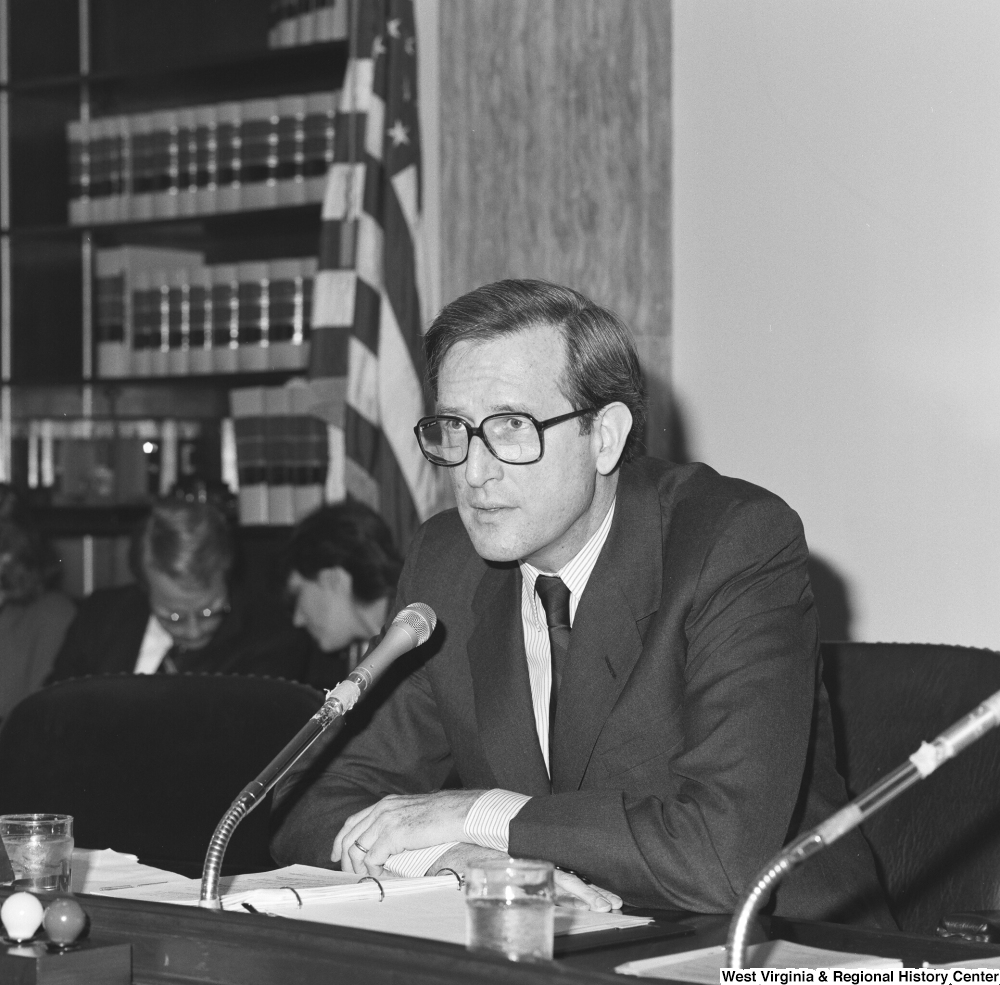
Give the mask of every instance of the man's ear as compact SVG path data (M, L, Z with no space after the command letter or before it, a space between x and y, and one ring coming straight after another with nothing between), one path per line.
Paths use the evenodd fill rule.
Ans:
M353 593L353 579L349 572L339 566L322 569L317 573L316 581L324 591L334 595L339 595L345 592L349 595Z
M599 440L596 463L598 471L603 475L609 475L618 464L627 439L630 433L633 421L631 412L624 403L616 401L607 405L598 413L593 426L595 440Z

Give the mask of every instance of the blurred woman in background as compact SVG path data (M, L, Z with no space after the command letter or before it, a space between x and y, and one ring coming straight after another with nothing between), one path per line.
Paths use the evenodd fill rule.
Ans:
M293 623L309 632L319 649L299 679L320 688L330 689L347 675L363 654L369 639L382 630L403 564L387 525L377 513L357 501L346 501L320 508L299 522L286 549L287 591L294 605Z
M75 613L74 603L56 587L61 574L61 565L54 552L34 527L29 517L19 507L15 494L7 487L0 487L0 721L22 699L40 687L49 671Z

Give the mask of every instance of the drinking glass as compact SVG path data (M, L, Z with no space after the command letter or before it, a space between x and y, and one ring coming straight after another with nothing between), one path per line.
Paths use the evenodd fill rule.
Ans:
M480 865L468 869L466 883L467 927L467 946L470 950L498 952L515 961L552 959L554 927L554 868L551 862L530 860L509 859Z
M0 834L14 873L14 889L45 894L68 893L70 889L72 854L74 844L72 816L63 814L0 814Z

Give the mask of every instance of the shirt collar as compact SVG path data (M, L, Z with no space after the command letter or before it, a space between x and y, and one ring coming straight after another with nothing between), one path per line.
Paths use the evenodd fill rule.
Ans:
M616 498L611 504L601 524L578 553L555 573L570 588L571 598L571 620L574 615L584 590L611 529L616 503ZM522 575L524 587L524 599L530 599L530 611L543 629L545 625L544 611L535 592L535 582L539 574L549 574L522 560L519 564Z

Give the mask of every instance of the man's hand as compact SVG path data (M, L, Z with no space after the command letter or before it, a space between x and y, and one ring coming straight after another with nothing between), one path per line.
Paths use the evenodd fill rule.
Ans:
M556 896L557 905L586 909L601 912L621 909L623 902L621 897L610 891L588 883L575 874L557 868L555 872Z
M557 905L604 912L620 909L623 901L617 894L585 882L574 874L557 868L555 872L556 898ZM469 868L488 862L505 861L510 857L505 853L469 844L461 844L448 849L425 874L432 875L444 868L450 868L464 876Z
M418 849L446 843L465 840L464 822L472 806L483 791L450 790L418 795L389 795L377 803L349 817L335 838L331 855L333 861L340 861L343 871L378 876L387 858L407 849Z

